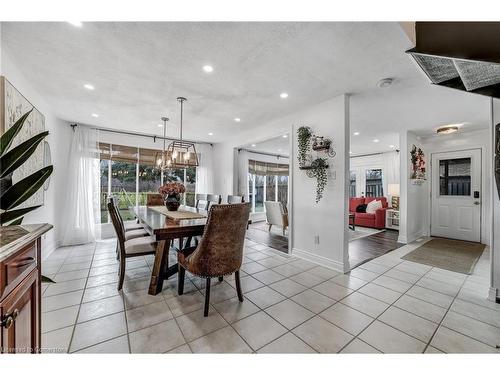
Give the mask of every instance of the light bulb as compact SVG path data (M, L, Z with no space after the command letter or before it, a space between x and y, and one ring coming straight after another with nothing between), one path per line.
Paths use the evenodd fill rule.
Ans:
M184 155L184 160L189 160L190 158L190 152L186 152Z
M178 154L177 150L176 152L175 150L172 154L172 158L175 159L177 158Z

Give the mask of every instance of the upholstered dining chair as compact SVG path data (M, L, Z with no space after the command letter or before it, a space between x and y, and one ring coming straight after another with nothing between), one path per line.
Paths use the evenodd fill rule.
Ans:
M119 273L118 290L122 289L124 280L126 264L126 259L129 258L151 254L155 254L157 242L153 236L135 238L127 240L125 235L126 233L123 224L120 220L118 211L112 202L108 202L107 206L110 217L117 236L119 255L118 257L119 261Z
M212 205L217 204L221 204L222 200L222 196L220 195L212 194L208 194L207 197L207 205L205 209L206 210L208 211Z
M243 296L241 288L239 271L242 263L245 234L251 208L249 203L214 205L210 208L204 232L197 246L178 251L178 294L182 296L184 287L185 271L202 278L206 278L204 316L208 316L210 293L211 278L219 278L234 273L237 292L239 301L243 303Z
M240 203L244 203L244 196L230 195L228 195L227 198L227 203L230 204Z

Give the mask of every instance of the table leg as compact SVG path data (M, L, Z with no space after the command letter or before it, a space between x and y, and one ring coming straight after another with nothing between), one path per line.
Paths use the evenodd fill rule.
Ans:
M154 264L148 293L151 295L155 295L161 292L165 275L165 269L168 268L168 260L170 244L170 240L163 240L159 241L156 249L155 260Z

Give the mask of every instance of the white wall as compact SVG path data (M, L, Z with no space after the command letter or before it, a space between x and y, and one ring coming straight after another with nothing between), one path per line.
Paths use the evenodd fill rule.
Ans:
M348 269L347 215L348 199L347 179L348 175L349 161L347 156L349 145L349 96L342 95L313 107L290 116L283 120L295 124L292 136L292 149L290 161L292 177L291 181L292 239L292 254L345 273ZM310 126L315 133L332 139L336 155L334 159L330 159L329 179L322 199L319 204L315 204L315 195L316 181L307 177L304 171L299 169L297 158L297 128L303 124ZM319 237L319 243L315 243L315 237Z
M421 141L414 133L409 131L400 133L400 159L401 157L400 174L401 179L400 188L400 229L398 242L409 243L422 236L429 235L430 212L429 210L430 176L428 170L426 176L427 180L419 185L413 184L410 179L411 163L410 152L413 145L421 148L425 155L426 166L428 169L430 162L430 155Z
M500 297L500 201L496 187L496 182L494 181L492 185L493 189L492 195L493 203L492 205L493 209L493 237L492 235L493 242L491 249L492 253L491 254L492 269L491 276L491 287L489 297L492 301ZM496 99L494 101L494 125L500 123L500 100ZM494 149L493 144L494 140L490 133L490 144L493 151ZM493 165L490 169L494 174Z
M59 245L60 234L59 230L60 226L60 213L63 209L60 198L65 192L65 177L66 161L68 156L70 143L71 129L67 123L57 118L52 110L45 101L30 84L23 75L17 68L15 61L12 60L7 50L2 47L1 54L1 75L4 75L16 89L24 95L45 117L45 126L49 133L47 140L51 146L52 163L54 167L54 171L51 177L49 188L44 194L44 206L26 215L22 223L43 223L47 222L54 225L54 229L48 232L42 239L42 257L45 257Z

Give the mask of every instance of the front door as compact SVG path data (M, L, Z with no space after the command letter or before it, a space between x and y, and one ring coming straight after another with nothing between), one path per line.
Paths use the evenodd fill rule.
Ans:
M436 236L469 241L480 242L481 185L481 149L476 149L461 151L437 153L432 154L432 182L431 197L432 204L431 235Z

